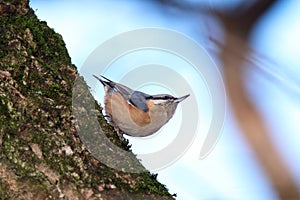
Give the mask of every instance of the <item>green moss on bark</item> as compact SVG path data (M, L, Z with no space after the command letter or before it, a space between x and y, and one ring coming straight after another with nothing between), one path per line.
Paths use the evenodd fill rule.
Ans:
M99 199L172 199L166 188L161 184L149 173L133 174L121 172L109 168L93 157L82 145L76 130L71 108L72 102L72 86L77 74L76 67L72 65L62 37L47 26L46 22L39 21L26 0L5 0L0 2L0 113L0 194L0 199L56 199L60 198L71 199L86 199L90 198ZM100 114L99 122L110 140L125 150L130 151L129 143L120 140L111 126L107 124L105 118ZM101 107L96 104L96 110L102 111Z

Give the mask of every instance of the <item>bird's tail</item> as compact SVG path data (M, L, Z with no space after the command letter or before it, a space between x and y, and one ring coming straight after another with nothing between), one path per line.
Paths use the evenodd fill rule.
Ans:
M100 78L95 75L93 75L95 78L101 82L103 86L107 86L111 88L113 88L115 85L115 83L109 79L101 75L101 78ZM100 79L102 78L106 80L104 80Z

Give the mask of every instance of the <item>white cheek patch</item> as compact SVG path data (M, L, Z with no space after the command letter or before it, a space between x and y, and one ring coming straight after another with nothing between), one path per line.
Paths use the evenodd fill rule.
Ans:
M167 100L159 99L154 99L153 102L155 104L162 104L167 102Z

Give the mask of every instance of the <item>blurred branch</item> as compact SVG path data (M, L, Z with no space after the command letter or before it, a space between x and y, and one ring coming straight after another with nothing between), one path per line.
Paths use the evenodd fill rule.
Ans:
M243 131L245 137L254 151L261 165L281 199L298 199L299 197L297 186L293 179L291 174L271 141L271 139L263 121L259 113L248 97L243 84L243 76L245 68L243 66L245 60L244 58L249 52L248 46L244 41L232 34L227 34L227 40L222 52L221 57L223 63L227 89L228 94L231 100L232 106L235 112L237 120Z
M292 176L291 173L272 142L267 129L260 114L252 103L251 98L247 95L246 90L243 84L243 76L246 71L246 63L251 57L252 51L249 47L247 41L256 22L277 2L272 0L263 0L251 2L244 2L234 9L225 11L218 11L204 5L197 5L189 4L183 1L175 1L159 0L160 3L170 7L185 11L211 15L214 14L224 25L225 42L220 42L214 40L220 48L220 56L224 69L224 73L227 90L234 111L238 122L246 139L254 151L262 167L269 178L273 186L281 199L300 199L299 189Z
M215 12L218 17L223 23L225 26L227 32L231 32L235 35L237 35L243 39L246 40L251 32L253 26L257 21L275 2L276 1L270 0L266 0L262 1L258 1L253 4L246 9L240 9L238 8L232 11L228 12L221 12L215 11Z
M254 25L257 21L274 3L274 1L269 0L265 1L258 1L241 14L240 12L220 13L216 14L225 26L225 42L220 55L224 68L224 73L226 81L227 90L239 124L243 131L245 137L255 152L258 159L264 169L277 193L281 199L299 199L300 197L297 186L289 170L272 142L261 116L252 103L243 84L243 75L246 69L245 62L251 53L251 50L248 46L247 39Z

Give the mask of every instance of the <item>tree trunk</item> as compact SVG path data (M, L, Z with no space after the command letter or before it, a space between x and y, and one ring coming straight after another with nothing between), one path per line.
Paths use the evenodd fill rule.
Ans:
M0 111L0 153L1 158L0 169L0 199L126 199L173 199L164 186L158 182L155 177L148 172L140 173L126 173L109 168L94 158L82 144L75 128L75 120L72 114L72 91L73 83L78 74L76 68L72 65L62 37L47 26L46 22L40 22L29 5L29 0L0 1ZM105 127L105 131L112 142L130 152L128 144L119 140L115 135L113 129L109 126L101 115L99 121Z

